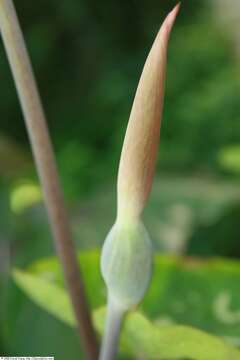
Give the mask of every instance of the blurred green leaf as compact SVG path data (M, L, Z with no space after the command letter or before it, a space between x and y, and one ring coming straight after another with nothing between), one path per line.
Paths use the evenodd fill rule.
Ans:
M15 281L18 285L36 304L45 309L54 316L71 326L75 326L75 321L70 301L67 292L62 288L35 275L30 274L30 273L18 270L13 270L13 276Z
M139 340L140 335L143 336L148 333L145 329L142 333L131 335L133 339L127 349L136 347L131 345L139 341L147 352L158 351L161 343L158 339L158 333L161 333L163 345L166 343L163 336L169 336L170 342L174 334L176 334L175 344L182 344L188 340L187 350L198 351L195 343L203 344L198 347L203 349L206 343L210 342L209 348L213 349L216 343L216 351L225 345L219 339L224 338L230 344L239 345L240 329L240 301L239 297L240 263L222 259L215 259L208 261L202 261L195 259L180 259L172 257L156 255L153 280L149 290L140 308L144 315L135 314L130 316L129 324L133 324L131 320L132 318L143 323L143 327L149 327L155 336L148 336L145 342ZM15 270L13 276L16 283L34 302L50 313L71 326L74 326L74 319L68 297L64 289L62 273L58 261L54 258L40 260L35 263L26 271ZM93 251L91 252L84 252L80 255L80 259L88 297L92 308L97 309L105 304L105 288L99 272L99 252ZM192 331L190 327L195 327L221 337L216 338L197 330ZM159 344L157 348L150 349L148 343L150 338L155 339L153 343ZM127 329L132 328L141 329L138 325L127 325ZM170 346L172 359L174 359L174 348ZM210 359L221 359L219 355ZM99 329L99 319L95 317ZM185 348L180 349L184 355ZM232 359L226 356L222 359ZM199 357L196 359L205 359L205 357ZM145 319L145 314L150 320Z
M191 327L175 325L164 325L158 326L150 321L142 314L138 312L134 312L127 315L122 332L120 346L123 352L134 358L138 355L147 359L178 359L211 360L228 360L232 359L236 360L240 359L240 352L219 338L216 337ZM105 309L100 309L94 312L94 322L99 332L102 333L104 328Z
M223 148L219 151L218 161L220 166L225 170L232 173L239 174L240 174L240 145L236 144L237 145L230 145Z
M235 345L239 346L240 342L240 299L239 294L240 266L239 262L225 259L217 258L209 260L203 260L195 258L176 258L164 256L156 256L155 261L155 269L152 283L148 292L141 306L142 311L151 319L154 320L158 319L158 323L172 323L190 325L218 336L223 337Z
M14 213L19 214L34 205L41 202L42 198L42 195L40 186L36 183L30 180L26 181L26 180L16 184L11 191L10 198L10 205L11 209Z
M240 359L240 353L232 347L218 338L193 328L185 326L167 325L155 325L148 320L140 313L135 312L128 315L125 323L121 341L121 347L123 352L133 356L140 354L152 359L157 359L161 353L161 358L176 359L180 359L183 357L198 359L226 360L230 359L235 360ZM26 272L15 270L13 275L16 282L30 297L34 302L70 326L75 326L75 322L70 302L66 292L61 288L35 275L30 274ZM99 332L103 333L104 324L105 310L101 309L94 312L94 321Z
M102 306L105 302L105 287L100 273L99 256L99 250L91 251L82 251L79 257L79 261L81 264L81 269L83 277L86 280L85 283L87 294L92 308L96 308ZM47 282L62 288L64 287L63 275L61 266L58 261L54 256L49 258L45 258L35 262L28 268L28 273L29 273Z
M218 360L240 359L240 353L234 348L218 338L193 328L185 326L167 325L153 325L142 313L135 312L127 316L124 326L121 342L121 348L124 353L134 356L140 354L152 359L157 359L161 353L161 358L174 359L179 359L183 357L199 360L219 359ZM36 275L21 271L15 270L13 275L16 282L35 303L70 326L75 326L75 322L70 302L66 291L60 287ZM99 332L102 333L104 327L105 309L94 311L94 322Z

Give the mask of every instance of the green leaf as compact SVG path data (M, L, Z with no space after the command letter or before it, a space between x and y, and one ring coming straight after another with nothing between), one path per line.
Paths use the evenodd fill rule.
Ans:
M155 261L155 270L152 284L141 307L142 311L147 314L150 319L154 319L158 318L160 322L165 321L172 323L184 324L196 327L227 339L236 345L240 345L240 300L239 293L240 271L240 263L236 261L232 261L223 259L215 259L204 261L197 259L186 259L156 256Z
M49 313L71 326L75 326L75 320L70 301L67 292L62 288L41 278L38 276L30 274L30 273L18 270L13 270L13 277L15 281L18 285L30 298L33 301L39 306L48 311Z
M158 352L163 358L174 359L186 357L198 360L240 359L239 354L231 345L239 345L240 331L240 301L239 294L240 264L235 261L216 259L205 261L190 259L179 259L172 257L156 255L155 260L155 267L153 280L146 297L140 307L141 313L133 313L127 318L123 338L122 348L127 354L134 355L139 351L148 358L154 358ZM60 265L55 258L41 260L35 263L26 271L15 270L13 276L16 283L34 302L50 313L70 326L74 326L74 318L69 300L64 288L63 279ZM99 252L84 252L80 256L83 275L86 285L87 293L92 309L96 309L104 305L106 301L105 294L105 287L99 272ZM105 313L99 310L93 314L98 329L101 330L101 322ZM212 357L206 357L208 353ZM194 354L198 354L197 358Z
M92 308L96 308L104 305L106 301L105 292L105 286L102 278L100 272L100 256L99 251L91 251L84 252L83 250L79 256L79 261L81 264L81 269L83 277L85 280L85 284L88 297ZM56 257L52 257L48 258L43 258L29 266L28 271L32 274L36 275L42 279L55 284L61 287L64 287L63 274L61 265Z
M216 335L226 337L236 345L240 345L240 300L239 293L240 271L240 263L236 261L232 261L225 259L200 260L187 258L178 258L167 256L156 255L155 260L153 278L151 285L141 306L141 310L151 319L166 322L185 324L205 330ZM79 257L90 303L93 308L101 307L106 303L105 286L101 277L99 269L99 251L92 251L90 252L83 252ZM63 278L61 268L56 258L48 258L36 262L29 267L29 272L36 275L63 288Z
M232 359L236 360L240 359L240 352L220 339L204 332L190 327L175 325L163 326L158 326L149 321L144 315L138 312L133 312L128 315L125 321L120 342L120 347L123 352L133 357L138 356L149 359L180 359L184 358L198 360L228 360ZM105 316L105 309L100 309L94 312L94 321L99 333L103 332Z
M233 173L239 174L240 172L240 147L238 144L235 144L224 147L220 150L218 160L220 165L223 169Z

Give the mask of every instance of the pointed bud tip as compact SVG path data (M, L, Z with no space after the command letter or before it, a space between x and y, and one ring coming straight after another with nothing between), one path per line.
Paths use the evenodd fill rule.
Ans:
M179 2L167 16L162 26L163 30L165 28L168 34L169 34L172 28L178 13L181 5L181 2Z

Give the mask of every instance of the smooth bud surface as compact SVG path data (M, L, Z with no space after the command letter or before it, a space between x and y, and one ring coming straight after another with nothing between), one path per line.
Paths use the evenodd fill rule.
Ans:
M124 309L128 309L133 306L137 305L142 299L148 287L151 278L152 270L152 245L148 233L141 221L128 224L121 224L115 223L108 235L106 239L102 250L101 265L102 274L107 286L109 296Z
M155 168L160 132L164 95L166 64L167 52L169 36L177 14L179 9L179 4L169 14L164 21L154 42L146 61L138 86L133 104L125 137L120 162L118 176L118 217L129 217L138 218L141 214L149 195L151 189Z

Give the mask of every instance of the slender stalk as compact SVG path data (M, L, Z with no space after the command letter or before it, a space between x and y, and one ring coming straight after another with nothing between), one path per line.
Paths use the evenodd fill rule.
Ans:
M113 360L116 358L118 347L120 333L122 320L124 315L124 310L110 298L109 299L107 309L107 315L105 327L104 336L100 353L100 357L99 360Z
M63 267L66 281L77 320L78 326L84 349L86 353L86 358L93 360L97 359L98 349L97 343L85 294L84 287L81 277L78 264L70 227L66 212L62 193L59 181L55 157L51 143L43 109L22 33L12 0L0 0L0 29L12 71L23 112L38 172L42 185L47 210L51 227L55 240L57 251Z

